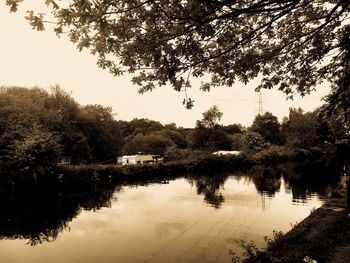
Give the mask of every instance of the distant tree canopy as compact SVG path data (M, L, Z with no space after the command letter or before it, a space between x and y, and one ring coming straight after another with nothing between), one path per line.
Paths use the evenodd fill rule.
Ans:
M168 138L162 133L156 132L158 133L153 133L145 135L141 134L142 133L138 134L131 139L126 141L126 142L123 149L124 153L129 154L137 154L140 152L148 154L153 154L164 155L166 149L174 144L172 140Z
M200 120L201 123L204 127L213 129L218 123L223 115L223 114L218 107L218 106L215 105L213 106L202 114L203 116L202 120Z
M142 118L143 119L139 119L135 118L129 122L125 121L119 121L120 128L124 137L130 136L134 136L140 133L144 135L154 132L159 131L163 129L163 125L160 123L156 121L151 120Z
M214 151L217 150L230 150L231 148L232 141L228 134L225 130L225 126L222 126L218 124L223 114L218 107L215 105L203 113L203 117L201 120L197 120L195 128L192 135L190 144L193 149L198 149Z
M299 147L307 147L316 145L318 142L318 128L319 122L317 118L317 112L308 112L304 113L304 111L300 108L296 109L291 107L289 111L289 116L284 118L282 124L282 132L285 137L287 144L292 146Z
M254 120L252 126L250 127L251 131L259 133L264 139L267 142L271 144L280 144L282 141L280 131L280 125L278 121L278 118L271 113L270 112L266 112L262 115L257 115Z
M266 147L266 143L263 137L259 133L251 131L247 131L241 138L241 149L246 152L251 153L256 153L262 150Z
M134 119L130 121L116 121L111 108L98 105L81 106L66 92L57 86L48 91L38 88L0 87L0 168L11 167L33 170L38 167L44 173L63 157L71 158L72 163L91 162L115 162L118 155L123 154L138 154L138 152L161 155L168 161L184 158L195 157L201 152L208 153L219 150L240 150L250 153L256 153L268 147L272 144L281 144L286 143L287 147L305 148L326 142L333 142L337 139L342 139L348 137L348 130L337 116L331 116L326 120L320 119L320 109L310 112L305 112L301 109L290 108L289 116L284 118L280 126L275 116L268 112L262 115L257 115L251 127L245 128L240 124L220 125L219 121L223 114L216 105L203 113L202 119L197 120L195 128L184 129L173 124L164 125L156 121L145 119Z
M116 75L128 72L135 75L132 82L141 86L140 93L169 84L176 90L180 91L191 85L191 78L200 78L208 72L212 80L201 84L201 89L208 91L213 86L225 85L231 86L238 80L245 83L261 75L261 82L256 90L276 88L291 96L296 92L302 95L308 94L317 84L324 80L329 80L333 86L328 102L331 109L340 108L344 118L349 112L347 105L350 97L349 86L350 28L348 24L350 5L348 0L287 0L283 1L267 0L236 1L168 0L124 0L120 1L102 0L76 0L64 1L44 0L50 9L55 31L58 35L68 33L70 40L76 44L79 50L86 48L98 57L98 65ZM33 28L44 31L45 15L31 12L26 16ZM20 0L7 0L6 4L15 12ZM193 100L187 97L184 102L189 109L193 104Z
M50 92L37 88L30 89L15 87L8 88L0 86L0 163L8 162L15 159L25 163L29 166L44 165L50 166L61 157L69 157L74 162L95 162L112 160L114 161L122 146L122 139L117 121L114 120L111 108L98 105L81 106L67 93L58 87L53 87Z

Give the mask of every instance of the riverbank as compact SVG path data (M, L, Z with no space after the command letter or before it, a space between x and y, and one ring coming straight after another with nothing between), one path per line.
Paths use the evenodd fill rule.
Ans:
M255 165L268 165L275 164L287 161L304 160L312 160L319 159L326 156L335 156L335 151L333 147L328 146L322 148L318 147L307 149L293 149L282 146L274 146L255 154L246 154L219 156L209 154L201 155L184 160L148 165L139 165L119 166L114 164L108 165L89 164L77 165L59 166L56 171L60 180L76 180L109 182L110 181L124 181L143 180L147 181L158 178L165 179L180 175L193 174L209 175L211 176L228 172L247 169Z
M331 191L324 205L318 209L314 211L306 218L285 235L279 237L272 242L268 242L268 247L266 251L259 252L253 257L244 261L245 263L272 262L308 262L312 263L329 262L341 263L348 262L350 255L350 218L348 214L347 200L346 199L347 193L344 183L339 188Z

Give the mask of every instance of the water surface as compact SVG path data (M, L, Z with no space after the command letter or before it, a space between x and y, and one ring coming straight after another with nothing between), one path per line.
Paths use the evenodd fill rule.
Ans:
M8 198L1 201L4 212L0 217L0 262L28 262L32 263L47 262L215 262L231 262L230 250L240 253L241 249L235 240L253 241L260 247L264 246L263 236L271 236L273 230L287 232L295 224L310 214L311 210L322 205L327 188L335 183L329 173L338 173L332 169L305 167L300 169L294 164L286 164L278 167L268 168L255 168L244 173L239 172L228 175L204 176L189 176L145 184L131 183L105 188L95 188L81 193L69 190L35 192L25 196Z

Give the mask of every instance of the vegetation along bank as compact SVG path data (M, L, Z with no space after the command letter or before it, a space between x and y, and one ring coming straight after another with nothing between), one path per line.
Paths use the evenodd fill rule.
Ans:
M31 176L69 174L68 170L78 173L85 171L115 175L135 174L144 175L148 173L153 174L198 173L202 172L215 173L244 168L256 164L265 164L288 160L316 157L331 152L335 141L346 138L346 130L335 116L329 117L322 115L319 109L312 112L305 112L301 109L290 109L289 115L279 122L276 116L268 112L257 116L250 127L245 127L240 124L223 125L219 124L222 113L215 105L203 113L203 118L197 121L194 128L178 127L174 124L162 124L156 121L145 119L136 119L129 121L116 120L111 108L98 105L81 105L59 87L55 86L48 91L38 88L0 87L0 166L3 175L9 172L18 176ZM139 152L163 156L165 163L156 166L119 168L115 166L118 156L135 154ZM232 150L242 152L239 156L214 157L212 153L220 150ZM56 166L67 158L72 166L66 167Z

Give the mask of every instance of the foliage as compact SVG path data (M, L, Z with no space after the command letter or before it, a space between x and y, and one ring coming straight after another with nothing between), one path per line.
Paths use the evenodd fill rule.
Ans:
M229 124L231 125L222 126L222 129L228 134L233 135L238 133L241 134L245 131L245 128L241 125L243 124Z
M165 136L172 140L178 148L183 149L187 147L187 142L185 137L183 136L185 135L183 131L180 129L181 130L173 129L165 129L163 132L164 136Z
M276 116L269 112L265 112L262 116L260 114L256 116L250 129L255 132L259 133L263 137L265 141L270 143L273 144L281 144L280 125Z
M134 136L140 133L141 134L145 135L154 132L159 131L163 129L163 125L159 122L143 118L139 119L135 118L129 122L125 121L118 121L121 131L123 137Z
M191 135L190 144L193 149L200 149L209 151L222 150L230 150L232 142L230 137L224 130L223 126L217 124L223 114L216 105L210 108L210 109L203 113L203 119L196 121L196 126L194 130Z
M212 151L219 150L231 150L232 142L231 137L223 131L220 129L215 129L215 130L211 132L211 134L209 138L208 145L209 149L214 150Z
M208 91L213 86L225 85L231 86L238 80L245 83L258 76L263 76L257 90L263 88L270 89L275 87L292 97L294 93L307 94L321 81L328 80L335 84L328 99L330 106L341 109L348 113L349 88L347 84L341 84L349 75L348 67L349 59L349 27L346 22L349 17L349 0L323 0L249 1L229 1L171 0L155 1L139 0L135 1L83 0L58 1L46 0L46 4L51 10L51 18L46 18L44 14L30 11L26 17L33 28L44 30L44 20L55 21L54 30L58 35L67 33L71 41L76 44L79 50L86 48L98 57L98 65L116 75L126 72L134 74L133 82L141 86L140 93L170 84L177 92L191 86L191 78L202 78L204 74L209 73L212 79L207 83L202 83L201 89ZM12 12L16 11L20 0L7 0L6 3ZM193 100L186 96L185 103L187 107L193 106Z
M85 118L83 124L83 129L87 135L88 143L91 149L92 156L94 160L103 161L114 160L121 149L122 140L118 124L113 118L112 108L108 107L104 107L100 105L88 105L82 108Z
M317 129L318 123L317 116L315 112L310 112L304 113L301 108L296 109L290 107L289 116L284 118L282 125L282 132L287 144L292 146L301 147L306 147L313 146L317 144Z
M293 148L287 147L288 146L283 146L271 145L271 146L258 152L258 153L254 154L254 159L260 161L258 162L267 163L277 163L283 161L291 160L299 156L298 152Z
M141 135L143 134L138 134L135 136L130 140L126 141L123 150L125 154L136 154L140 152L148 154L158 154L163 156L167 148L168 147L173 145L174 144L170 139L166 137L161 133L151 133L153 134Z
M232 143L231 148L233 150L241 150L242 146L242 138L243 134L239 133L235 133L237 134L234 134L230 136L231 138Z
M236 240L236 243L243 248L244 252L243 251L243 256L244 256L246 260L252 259L253 258L260 254L262 252L253 241L247 242L246 242L243 240Z
M168 146L164 152L164 160L169 161L180 160L182 156L181 157L181 152L174 146L169 146L169 148Z
M340 51L338 60L340 61L342 66L342 70L338 70L335 75L336 75L332 84L332 89L329 95L325 99L326 103L322 109L322 113L328 117L335 116L338 122L340 122L349 134L350 128L350 110L349 106L350 102L350 46L350 27L347 23L343 30L343 34L338 37Z
M0 88L0 160L7 161L15 159L11 154L11 150L17 147L19 142L25 142L38 128L42 132L50 133L55 135L55 139L60 146L62 156L71 158L72 162L76 163L88 161L104 161L114 158L121 149L122 143L118 123L114 120L112 112L110 108L97 105L89 105L84 107L80 105L66 92L56 85L48 92L39 88L35 88L29 89L17 87L4 87Z
M210 151L223 150L230 150L232 142L230 136L220 129L220 127L218 126L212 128L208 128L203 125L201 121L197 121L196 127L193 132L190 144L192 149L198 149Z
M248 153L255 153L260 151L266 147L266 143L264 139L259 133L248 131L242 136L241 141L242 146L242 150Z
M203 116L201 123L205 128L210 128L212 129L217 125L221 118L223 114L216 105L214 105L208 110L202 114Z
M274 246L278 245L278 242L282 242L281 241L284 235L281 231L273 230L272 237L273 238L271 238L267 236L264 237L264 240L267 246L267 248L272 248Z
M42 131L38 128L34 127L31 133L22 140L16 141L14 143L13 152L12 150L13 157L17 164L22 168L27 167L31 169L48 169L55 166L60 159L60 146L58 142L57 136L55 136L51 133Z
M7 88L1 87L0 90L0 151L0 156L4 156L9 152L9 148L13 144L15 140L21 140L31 133L31 128L42 120L46 120L48 119L41 110L44 106L46 93L36 87L31 90L22 89L15 87Z

